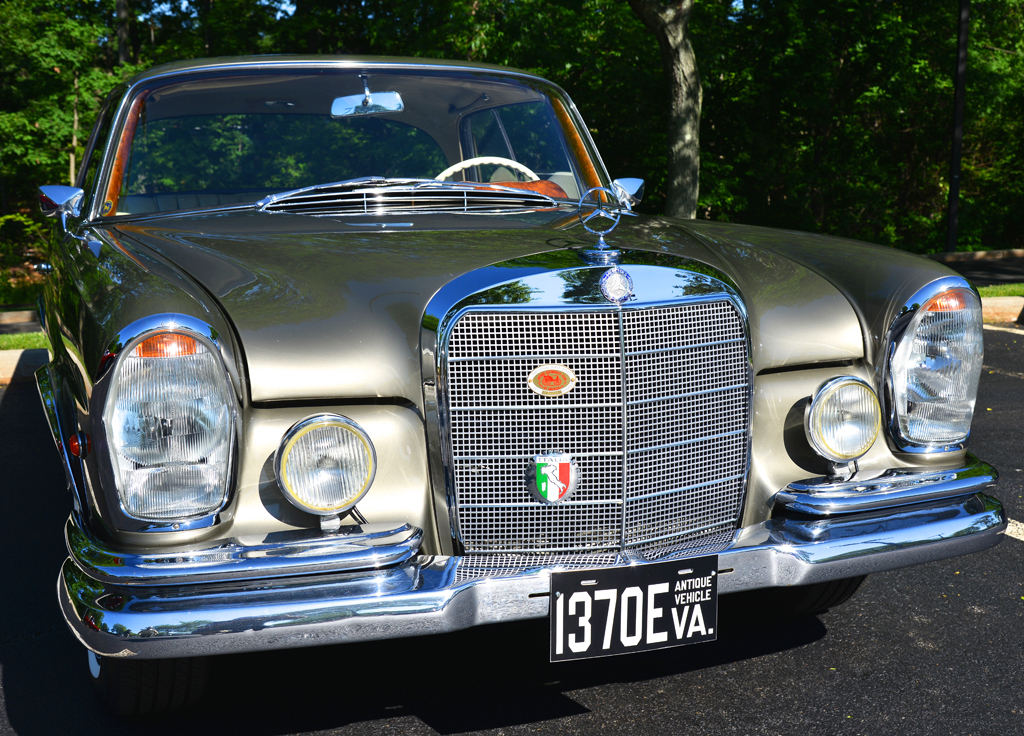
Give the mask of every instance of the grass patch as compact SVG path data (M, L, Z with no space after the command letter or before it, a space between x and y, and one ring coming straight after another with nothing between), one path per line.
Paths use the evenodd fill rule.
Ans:
M40 332L8 334L0 334L0 350L50 348L50 344L46 335L41 330Z
M979 287L979 292L982 297L996 297L1019 296L1024 296L1024 283L1014 283L1012 284L1004 284Z

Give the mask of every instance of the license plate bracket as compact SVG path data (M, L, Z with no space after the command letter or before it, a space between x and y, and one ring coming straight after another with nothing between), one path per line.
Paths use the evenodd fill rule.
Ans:
M718 555L706 556L631 566L555 572L551 574L550 607L550 660L554 662L617 655L717 640L717 585Z

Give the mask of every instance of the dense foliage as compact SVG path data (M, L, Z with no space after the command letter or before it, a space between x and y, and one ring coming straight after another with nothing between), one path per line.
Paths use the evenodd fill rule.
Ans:
M100 101L117 82L150 65L183 58L258 53L343 53L462 58L516 66L540 73L567 88L586 119L613 175L644 177L648 182L647 212L664 207L669 111L658 45L623 0L294 0L186 0L174 4L147 0L0 0L0 199L5 217L0 259L14 262L38 235L24 217L32 213L36 185L66 182L78 162ZM697 0L690 26L704 88L699 217L848 235L922 252L943 249L956 46L957 0ZM1024 247L1024 0L973 0L959 249Z

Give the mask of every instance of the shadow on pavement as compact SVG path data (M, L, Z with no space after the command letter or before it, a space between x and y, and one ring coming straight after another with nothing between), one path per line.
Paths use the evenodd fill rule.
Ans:
M588 713L588 709L567 693L604 684L645 681L706 669L810 644L826 635L825 626L816 617L766 623L760 595L742 594L722 598L718 642L627 656L554 664L548 662L548 624L546 619L483 627L453 634L415 639L253 655L239 655L218 659L214 677L219 695L206 706L162 723L158 733L173 733L216 718L218 733L256 736L322 730L392 718L415 717L442 735L505 728Z
M64 556L62 527L70 506L60 468L33 383L12 384L0 394L0 456L7 471L0 489L0 559L4 560L4 604L0 609L0 733L12 730L21 736L73 732L77 735L136 733L156 734L207 733L265 736L340 728L369 729L371 724L423 731L422 723L443 735L502 728L589 713L570 693L603 684L640 682L714 667L803 646L823 638L827 630L818 618L765 621L763 598L753 594L725 596L720 603L719 642L627 656L558 664L549 663L546 619L484 627L442 636L216 658L207 700L196 708L145 721L118 721L101 710L86 682L84 651L65 626L58 609L54 585Z
M82 677L85 664L83 650L71 636L58 610L55 588L58 571L66 556L62 529L71 505L64 483L64 475L40 403L36 387L33 381L20 381L0 389L0 466L5 470L0 484L0 555L3 567L3 602L0 606L0 697L4 711L0 716L0 733L59 733L78 729L80 720L92 721L101 716Z

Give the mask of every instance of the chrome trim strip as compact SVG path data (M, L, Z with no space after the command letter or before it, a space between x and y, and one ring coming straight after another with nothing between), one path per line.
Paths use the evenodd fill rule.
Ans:
M874 478L835 482L823 477L792 483L769 499L768 506L777 505L785 509L816 516L826 516L908 505L938 499L974 494L992 487L998 478L997 470L968 453L965 466L946 470L914 469L891 469Z
M876 379L878 386L878 395L882 410L882 422L889 445L894 451L920 455L939 455L943 453L963 451L969 442L970 432L961 442L944 444L938 443L922 444L904 438L901 433L895 405L890 362L910 324L923 304L943 292L956 288L971 290L981 301L977 289L961 276L948 276L933 281L910 297L890 325L882 343L883 353L876 369Z
M543 410L549 407L547 405L539 403L535 405L495 405L450 409L451 412L456 412L467 413L489 411L528 411ZM602 408L619 407L620 403L573 403L570 399L561 403L565 406L576 408Z
M70 457L64 444L61 432L61 422L57 396L53 386L50 368L52 364L48 363L35 370L35 379L37 388L47 421L65 472L67 484L72 496L73 506L76 511L80 512L85 508L82 494L73 472Z
M461 508L536 508L537 502L513 502L515 503L495 504L487 504L467 503L461 504ZM623 504L622 499L609 499L607 500L577 501L562 501L557 504L561 507L576 506L618 506Z
M627 402L627 406L635 406L662 401L668 401L702 395L707 395L745 388L743 384L734 385L707 390L667 396L654 399L646 399Z
M468 358L449 358L448 363L471 362L485 360L503 360L507 361L522 360L549 360L557 358L579 357L565 354L562 355L554 354L548 355L519 355L497 356L484 356ZM620 358L619 354L615 353L591 353L586 355L589 358Z
M619 543L619 554L626 552L628 545L626 539L627 526L626 515L626 506L628 501L629 479L629 441L628 366L627 358L625 354L626 347L625 328L622 309L618 310L617 317L618 337L620 348L619 366L620 374L621 410L621 429L620 440L624 453L621 472L621 503L624 511L620 514ZM601 250L604 245L603 235L599 235L598 249ZM616 251L616 262L621 256L621 251ZM629 296L617 301L617 305L621 306L622 302ZM747 332L748 327L744 321L743 328ZM615 217L615 226L620 218ZM631 291L634 282L630 281ZM616 264L613 269L619 269Z
M403 637L455 631L479 625L548 616L551 568L530 565L505 577L458 579L459 566L470 568L475 558L419 557L403 566L375 572L286 578L254 587L236 584L147 589L107 587L82 572L70 559L65 562L58 581L58 597L67 623L79 640L96 654L160 658L247 652ZM1008 522L999 501L980 495L911 507L893 513L804 521L773 519L737 531L731 547L719 553L719 592L725 594L766 587L802 585L863 575L984 550L1000 542ZM686 559L686 550L662 559ZM632 558L627 564L648 564Z
M625 353L626 357L689 351L694 349L728 344L741 343L745 341L742 337L734 339L724 340L719 341L688 345L683 348L676 347L630 352Z
M88 534L77 515L72 513L65 526L65 538L71 561L87 576L104 584L124 586L157 586L223 582L231 580L264 580L270 578L318 573L374 570L406 562L417 554L423 535L422 530L404 523L342 526L338 532L325 535L318 529L276 532L254 538L240 537L217 541L212 547L195 546L138 553L112 549Z
M502 455L466 456L454 456L452 460L483 460L506 459L532 459L536 454L506 454ZM587 453L581 452L573 453L573 457L619 457L623 455L622 451L610 451L608 452L593 452Z
M744 478L744 474L738 474L733 476L716 479L702 483L636 496L631 497L629 501L635 501L664 496L683 491L692 490L740 479ZM716 527L723 524L717 524L699 529L688 530L683 533L688 534L693 532ZM679 536L678 534L668 536ZM659 539L668 537L659 537Z
M647 452L691 445L706 441L745 434L747 430L734 430L736 431L704 436L679 442L647 447L635 448L628 451L627 455L635 455Z

